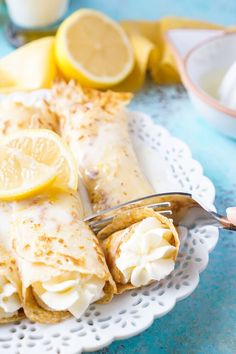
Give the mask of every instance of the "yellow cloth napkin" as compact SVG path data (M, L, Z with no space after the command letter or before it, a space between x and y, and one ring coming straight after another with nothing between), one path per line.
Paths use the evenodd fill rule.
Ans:
M135 59L135 63L134 68L130 75L121 83L114 88L118 90L135 91L141 88L145 78L146 71L149 70L154 81L160 84L172 84L180 82L180 78L176 64L170 48L169 47L164 38L166 31L173 29L189 28L190 29L223 29L223 26L218 25L196 20L177 17L165 17L158 21L122 21L121 24L124 29L129 36L134 49Z

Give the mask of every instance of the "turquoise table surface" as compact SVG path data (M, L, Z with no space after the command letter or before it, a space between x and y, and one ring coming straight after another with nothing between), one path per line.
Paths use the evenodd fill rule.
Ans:
M151 327L143 333L130 339L116 342L98 352L110 354L120 353L181 354L236 354L236 235L222 230L217 246L211 254L208 267L201 275L200 284L192 295L186 299L177 303L174 309L164 317L155 321ZM146 112L152 116L155 122L164 126L174 135L187 143L191 149L194 157L203 165L205 173L213 182L216 188L216 204L218 211L223 212L227 206L236 205L236 141L227 138L218 133L199 116L192 106L183 87L182 86L160 87L148 80L142 90L135 96L131 108ZM71 4L71 11L79 7L92 7L103 11L116 19L156 19L166 15L172 15L187 16L228 25L236 24L236 0L230 0L167 0L163 1L159 0L73 0ZM0 57L13 49L6 43L3 33L3 28L5 21L3 6L0 4Z

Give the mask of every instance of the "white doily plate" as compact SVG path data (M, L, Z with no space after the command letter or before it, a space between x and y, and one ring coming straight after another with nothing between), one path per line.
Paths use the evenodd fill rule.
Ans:
M181 231L181 247L176 264L176 269L164 280L141 289L128 292L113 299L112 303L105 305L92 304L80 320L72 318L56 325L38 325L27 320L23 320L13 324L1 326L0 335L0 353L13 354L55 353L60 354L76 354L82 351L91 351L100 349L108 345L114 340L131 337L143 331L151 325L154 319L162 316L169 312L175 305L176 301L185 298L193 292L199 281L199 273L207 266L209 253L217 243L218 237L218 230L213 227L204 227L200 229L195 228L191 233L183 229ZM174 191L183 191L190 192L200 199L206 204L213 207L215 193L213 184L204 176L201 165L196 161L192 159L190 150L184 143L170 135L166 129L155 124L147 115L137 112L131 112L129 116L129 127L133 143L142 168L157 192Z

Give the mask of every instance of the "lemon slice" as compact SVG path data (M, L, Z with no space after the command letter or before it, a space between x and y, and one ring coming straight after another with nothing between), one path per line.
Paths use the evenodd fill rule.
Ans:
M57 170L54 168L38 162L31 157L26 155L17 149L11 148L4 146L0 146L0 199L9 201L23 198L32 195L49 186L56 178L57 174Z
M76 163L69 148L65 145L59 135L47 129L30 129L28 130L21 130L6 137L1 141L1 145L17 149L26 155L31 157L39 163L41 163L51 167L57 170L57 176L53 184L56 187L63 189L68 189L77 190L78 184L78 172Z
M59 67L66 78L76 78L82 85L98 88L104 88L115 85L123 80L132 70L134 63L134 57L132 48L128 38L121 26L103 14L93 10L83 9L75 12L64 21L59 28L56 37L56 58Z

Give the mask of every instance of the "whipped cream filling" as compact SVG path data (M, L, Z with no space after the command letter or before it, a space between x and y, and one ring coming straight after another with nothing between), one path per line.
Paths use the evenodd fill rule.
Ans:
M1 276L0 279L0 318L3 318L10 317L16 314L18 310L22 307L21 304L20 299L18 295L17 289L8 280L5 276Z
M172 239L172 232L168 229L160 227L160 224L155 217L149 217L134 225L133 232L128 241L121 244L119 256L116 261L116 265L125 278L125 282L131 282L132 285L137 287L149 284L151 281L156 280L158 281L164 278L173 271L175 265L174 258L176 251L176 247L172 246L169 241Z
M79 318L86 310L90 304L102 298L104 294L103 289L106 281L100 279L95 276L78 275L74 276L67 275L65 276L61 276L55 277L48 281L33 283L33 290L39 305L48 310L55 311L69 311L74 317Z

